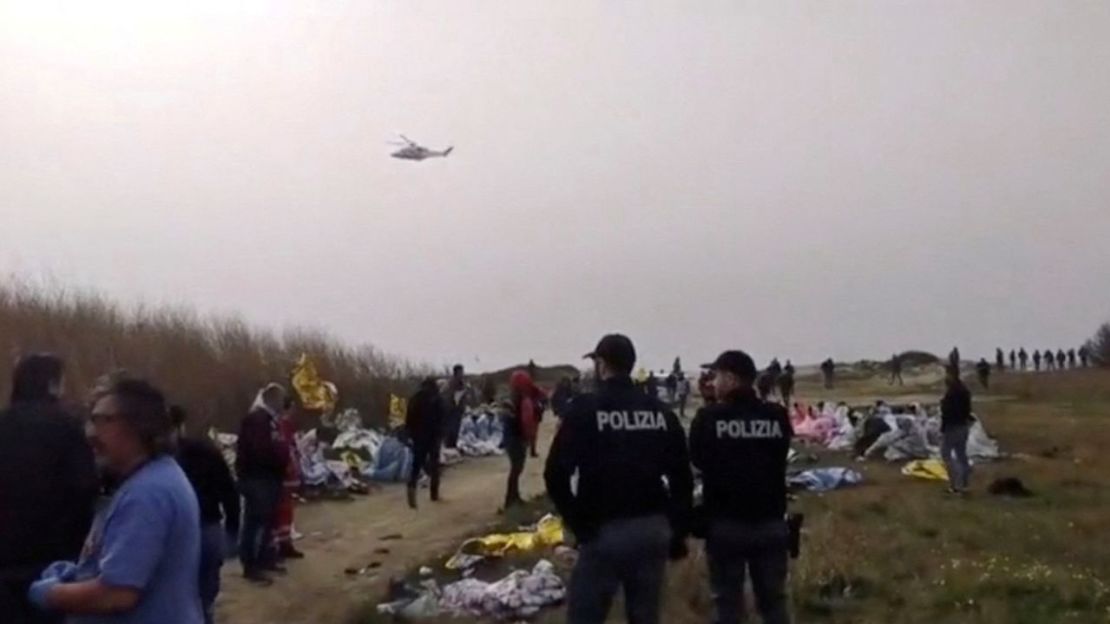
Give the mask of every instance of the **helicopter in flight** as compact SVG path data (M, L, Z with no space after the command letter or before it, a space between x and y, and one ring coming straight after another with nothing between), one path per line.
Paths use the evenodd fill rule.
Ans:
M404 142L394 141L389 144L402 146L400 149L391 154L392 157L405 160L421 161L428 158L437 157L446 157L454 150L452 145L441 151L432 150L420 145L403 135L399 135Z

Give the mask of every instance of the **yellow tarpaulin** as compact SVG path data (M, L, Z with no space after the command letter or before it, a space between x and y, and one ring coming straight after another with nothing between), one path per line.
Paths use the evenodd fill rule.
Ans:
M306 354L302 354L295 367L292 374L292 383L303 406L308 409L319 410L330 412L334 410L337 400L337 393L333 385L321 379L314 364Z
M407 399L390 394L389 421L390 427L395 429L404 426L405 418L407 411Z
M948 481L948 477L946 468L942 461L935 459L929 459L925 460L917 460L911 461L904 466L901 471L903 475L930 480Z
M465 567L466 560L475 557L502 557L512 552L528 552L544 547L559 545L564 542L564 526L561 518L548 514L538 522L535 532L521 532L502 534L493 534L478 538L469 539L462 543L454 556L446 562L445 567L451 571Z

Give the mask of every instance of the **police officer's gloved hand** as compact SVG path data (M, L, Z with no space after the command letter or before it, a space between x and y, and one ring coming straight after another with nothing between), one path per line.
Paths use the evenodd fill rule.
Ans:
M685 537L676 537L671 540L668 556L671 561L679 561L685 559L689 554L687 543Z

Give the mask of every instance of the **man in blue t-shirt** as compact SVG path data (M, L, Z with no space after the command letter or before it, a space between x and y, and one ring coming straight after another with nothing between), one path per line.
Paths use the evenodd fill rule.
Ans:
M101 466L121 484L94 522L78 562L54 562L29 589L29 601L43 609L66 614L69 624L203 624L198 585L200 546L200 520L196 496L181 469L170 454L172 425L163 394L146 382L133 379L116 379L100 394L91 414L91 440Z

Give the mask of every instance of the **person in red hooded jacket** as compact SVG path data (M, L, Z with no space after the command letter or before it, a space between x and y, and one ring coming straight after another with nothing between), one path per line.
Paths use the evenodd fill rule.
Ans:
M524 503L520 494L519 483L529 449L536 437L538 426L536 395L537 391L530 375L525 370L517 370L510 377L511 401L510 413L504 429L504 441L506 453L510 461L510 465L504 509Z

